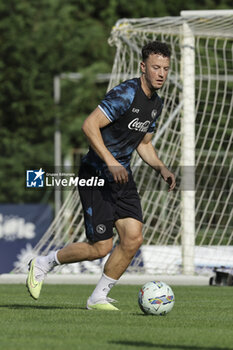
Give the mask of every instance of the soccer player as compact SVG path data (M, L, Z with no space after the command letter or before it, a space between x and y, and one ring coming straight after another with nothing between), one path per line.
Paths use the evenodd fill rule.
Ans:
M39 256L31 261L27 281L28 290L34 299L38 299L43 281L47 273L56 265L78 262L86 260L90 261L104 257L109 253L111 253L104 267L103 274L92 294L87 301L87 309L118 310L113 304L114 300L108 297L108 293L126 270L143 241L142 228L143 221L140 200L130 167L130 161L133 151L136 150L141 158L159 174L168 183L169 191L173 190L175 186L175 178L159 158L151 142L156 121L162 110L162 102L157 92L163 85L168 75L170 62L170 52L166 43L156 41L149 43L142 48L141 77L128 80L110 90L97 108L85 120L82 128L90 144L89 152L83 157L79 177L87 179L93 176L99 176L105 180L105 186L96 188L79 187L80 196L83 207L86 231L88 241L73 243L57 251L52 251L46 256ZM119 235L119 244L113 248L113 229L114 225Z

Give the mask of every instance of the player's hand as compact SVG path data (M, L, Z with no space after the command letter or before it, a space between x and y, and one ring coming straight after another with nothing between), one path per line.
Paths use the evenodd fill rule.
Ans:
M166 167L162 167L160 170L160 173L165 182L167 182L169 184L169 188L168 192L172 191L175 188L176 184L175 178L174 174L169 171Z
M116 164L118 165L114 165L108 166L108 168L111 173L113 177L115 182L123 184L128 182L128 173L126 169L119 163Z

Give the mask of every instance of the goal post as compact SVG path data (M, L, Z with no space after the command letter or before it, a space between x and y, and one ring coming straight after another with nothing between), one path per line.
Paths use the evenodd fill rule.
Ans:
M116 52L108 89L127 79L140 76L140 54L142 46L149 41L158 40L167 42L172 51L170 72L167 81L159 93L164 102L163 111L157 122L156 129L152 142L162 160L175 174L177 181L177 188L168 194L166 186L153 170L143 163L135 151L132 158L132 167L141 199L144 216L144 243L127 271L156 276L160 274L182 274L189 275L210 273L215 266L225 266L233 269L233 153L233 112L233 70L232 66L233 48L233 10L221 11L182 11L181 16L171 17L131 19L120 19L113 28L109 40L110 45L115 46ZM81 205L78 192L74 189L67 197L51 226L36 246L30 248L16 265L14 272L26 272L26 264L24 259L40 254L46 254L51 249L58 249L66 244L85 240L85 232ZM73 264L56 268L56 273L101 272L105 260Z
M182 153L181 157L182 161L182 173L184 188L181 194L181 216L182 238L182 248L183 270L183 274L193 274L195 269L194 255L195 239L195 164L195 95L195 36L188 22L189 19L193 19L195 17L201 17L206 19L216 18L220 16L228 17L233 15L233 11L225 10L212 10L208 11L181 11L181 15L184 19L182 37L183 35L183 41L181 49L181 57L182 67L181 72L183 84L183 110L182 127L181 131L182 135Z
M181 193L181 225L182 247L183 273L186 274L193 274L195 269L194 265L195 229L195 116L195 37L187 19L200 16L204 18L220 16L229 16L233 11L223 10L211 10L207 11L181 11L181 16L187 21L184 21L182 30L181 63L181 74L183 85L183 92L182 96L183 102L183 110L182 127L181 132L182 136L181 140L182 144L181 148L182 152L181 156L182 162L182 180L184 188Z
M184 22L182 27L181 60L181 77L183 85L182 97L183 103L183 114L181 124L181 156L182 178L183 189L181 191L181 226L182 248L182 256L183 274L194 274L194 257L195 235L195 40L194 35L188 23Z

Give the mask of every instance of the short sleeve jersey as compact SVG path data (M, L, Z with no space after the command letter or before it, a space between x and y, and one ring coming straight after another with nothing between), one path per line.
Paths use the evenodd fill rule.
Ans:
M119 163L120 163L128 170L130 170L130 160L133 152L139 145L146 133L153 133L155 127L155 123L162 110L162 101L156 92L149 99L145 94L141 86L141 82L140 78L135 78L123 82L112 89L107 93L105 97L98 106L111 123L101 129L102 137L105 145ZM88 154L83 158L83 162L87 163L99 170L102 170L107 168L106 164L101 159L90 146Z

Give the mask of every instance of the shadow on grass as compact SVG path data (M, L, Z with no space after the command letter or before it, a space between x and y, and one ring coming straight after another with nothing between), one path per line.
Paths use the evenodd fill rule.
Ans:
M232 346L231 348L208 347L204 347L188 345L177 345L159 344L141 341L109 341L109 345L110 344L125 346L130 346L135 348L138 347L152 348L157 349L155 348L160 348L168 350L170 349L173 350L233 350Z
M16 309L21 310L26 309L30 309L47 310L68 310L86 310L86 308L85 307L69 306L62 306L44 305L39 305L13 304L10 304L6 305L0 305L0 310L1 308Z
M133 316L144 317L150 317L154 318L158 316L143 313L141 312L134 313L136 312L133 313L131 313L129 314Z

